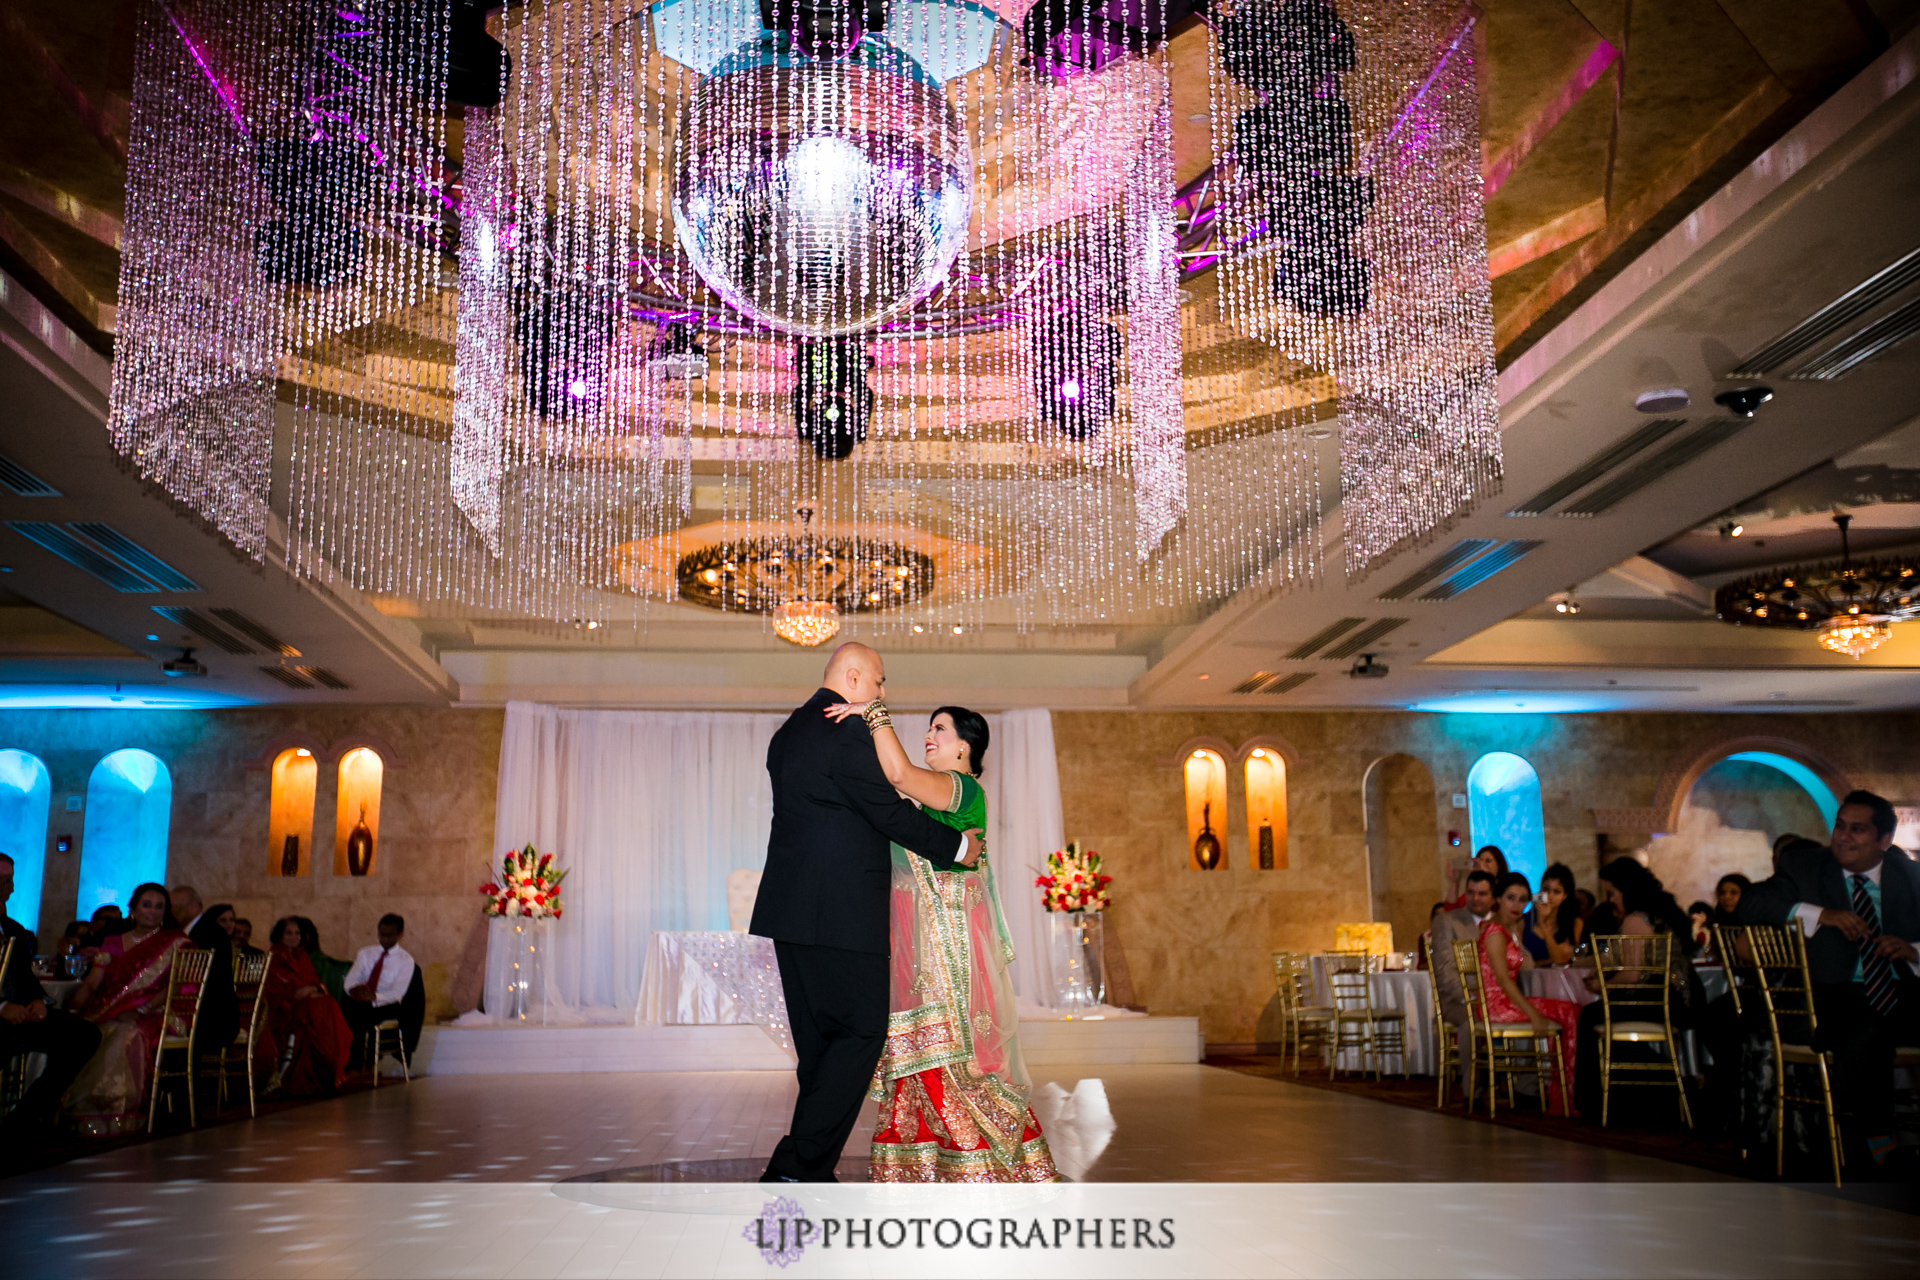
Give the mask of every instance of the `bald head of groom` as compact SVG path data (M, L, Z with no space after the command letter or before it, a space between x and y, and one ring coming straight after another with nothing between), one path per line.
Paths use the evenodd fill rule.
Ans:
M839 694L848 702L862 703L883 697L885 681L884 663L879 653L869 646L859 642L848 642L838 647L831 656L822 679L823 686Z

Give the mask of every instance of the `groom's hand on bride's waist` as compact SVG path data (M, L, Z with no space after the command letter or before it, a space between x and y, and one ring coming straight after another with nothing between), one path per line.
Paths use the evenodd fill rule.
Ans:
M980 855L984 850L984 834L982 829L975 828L963 831L964 843L962 854L956 861L956 865L967 867L975 866Z

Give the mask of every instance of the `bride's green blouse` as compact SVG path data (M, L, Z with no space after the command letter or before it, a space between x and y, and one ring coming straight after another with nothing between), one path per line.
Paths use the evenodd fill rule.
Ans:
M947 775L953 785L952 796L945 810L930 810L930 816L956 830L984 829L986 825L986 806L984 792L978 781L970 775L959 771L949 771ZM970 868L955 866L952 871L964 872Z

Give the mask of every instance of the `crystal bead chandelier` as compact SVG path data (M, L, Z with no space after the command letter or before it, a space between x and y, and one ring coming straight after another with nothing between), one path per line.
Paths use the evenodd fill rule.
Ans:
M1002 625L1182 625L1237 594L1315 585L1322 574L1319 429L1337 418L1349 576L1448 527L1500 479L1471 16L1453 0L1147 0L1122 6L1041 0L1013 24L974 0L655 0L446 6L400 1L196 0L184 25L168 0L138 0L127 214L110 429L121 456L256 559L271 555L269 495L284 495L284 561L292 572L341 581L417 616L495 614L642 626L704 606L677 570L696 549L808 539L803 507L836 539L915 550L939 565L938 583L904 559L851 596L788 588L750 611L781 631L786 606L822 644L841 625L910 645ZM1196 259L1174 187L1170 35L1197 15L1210 24L1218 251Z
M1729 623L1818 632L1818 643L1829 651L1859 660L1891 639L1891 624L1920 617L1920 563L1900 557L1882 557L1853 562L1847 533L1853 516L1842 513L1832 516L1841 536L1841 560L1765 571L1723 585L1714 596L1718 617Z

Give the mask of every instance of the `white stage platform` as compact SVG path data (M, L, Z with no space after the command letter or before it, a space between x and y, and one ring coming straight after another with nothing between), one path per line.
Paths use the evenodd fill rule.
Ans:
M424 1033L415 1067L423 1074L489 1074L762 1070L791 1072L792 1060L760 1027L752 1025L651 1025L566 1027L431 1027ZM1021 1044L1029 1066L1198 1062L1204 1053L1197 1018L1151 1017L1091 1022L1021 1021Z

